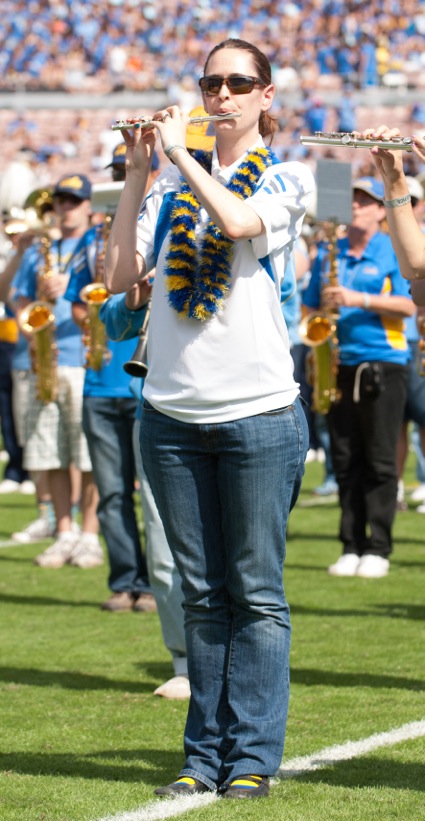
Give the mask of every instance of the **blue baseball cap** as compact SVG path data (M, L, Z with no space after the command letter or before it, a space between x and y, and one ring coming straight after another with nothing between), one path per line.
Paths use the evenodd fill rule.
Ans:
M363 177L353 182L353 190L360 190L365 192L374 199L382 203L384 199L384 187L383 183L379 180L373 177Z
M126 143L120 143L114 149L111 162L105 167L107 168L116 166L120 167L124 166L126 155L127 148ZM152 160L151 170L154 171L158 170L159 166L159 159L157 154L154 149Z
M55 184L53 191L53 197L59 195L71 195L82 200L91 199L91 184L89 180L85 175L79 174L71 174L63 177Z
M126 153L127 147L125 142L119 144L114 148L111 162L105 167L108 168L114 166L121 166L125 164Z

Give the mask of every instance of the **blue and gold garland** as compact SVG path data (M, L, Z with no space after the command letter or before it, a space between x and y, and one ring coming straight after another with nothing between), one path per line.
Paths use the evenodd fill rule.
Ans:
M164 271L169 303L178 313L186 317L203 321L210 318L219 311L231 284L231 268L234 245L233 241L226 238L220 229L209 219L201 241L197 243L195 231L201 205L183 178L180 191L176 195L170 221L170 242L165 263ZM274 155L268 148L259 148L250 152L226 185L227 189L243 200L252 196L264 171L277 160ZM211 170L212 153L197 151L193 156L209 174Z

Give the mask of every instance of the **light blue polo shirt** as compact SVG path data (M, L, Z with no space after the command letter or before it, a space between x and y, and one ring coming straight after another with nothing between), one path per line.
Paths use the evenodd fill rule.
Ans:
M72 317L71 304L63 296L58 298L52 306L52 310L55 316L55 340L57 344L59 366L81 367L84 360L83 349L80 330ZM28 298L32 301L37 300L37 286L38 274L43 264L40 245L36 243L27 250L24 255L14 281L15 293L15 298L22 297ZM54 240L51 247L52 263L56 271L60 271L68 277L68 268L71 257L78 243L78 237L68 239Z
M381 361L405 364L409 361L410 353L406 338L404 320L382 316L370 310L355 307L340 307L337 331L340 361L344 365L357 365L365 361ZM402 277L389 235L378 232L371 238L360 259L349 254L349 243L346 237L337 242L338 283L349 289L375 295L405 296L410 299L410 290L408 282ZM329 270L327 245L323 244L319 247L318 254L312 269L310 282L303 294L303 303L310 308L319 308L321 303L321 288L327 284Z
M126 341L114 342L108 339L107 346L111 356L109 363L104 365L99 372L87 367L83 393L85 397L101 397L134 398L130 385L131 377L124 371L123 366L132 356L136 347L137 339L124 340ZM80 295L81 289L94 280L97 236L97 232L100 228L93 227L82 237L77 246L69 268L70 272L70 278L64 298L70 302L82 302Z

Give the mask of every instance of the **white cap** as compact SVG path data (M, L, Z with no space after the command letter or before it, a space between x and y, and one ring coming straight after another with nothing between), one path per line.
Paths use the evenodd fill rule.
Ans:
M409 176L406 176L406 180L410 196L414 198L419 201L422 201L424 198L424 189L421 183L418 178L413 177Z

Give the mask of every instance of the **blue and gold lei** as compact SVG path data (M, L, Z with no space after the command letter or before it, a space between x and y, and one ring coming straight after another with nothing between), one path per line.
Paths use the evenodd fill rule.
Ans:
M183 177L180 190L176 195L171 215L170 228L170 241L165 263L164 272L169 304L182 316L203 321L210 318L219 311L231 284L231 271L234 242L226 238L220 229L209 218L202 236L198 243L195 232L201 205ZM277 160L275 156L268 148L258 148L249 152L225 187L239 198L244 199L252 196L264 171ZM193 155L204 169L211 173L212 154L198 150Z

